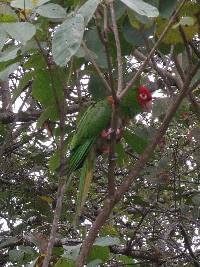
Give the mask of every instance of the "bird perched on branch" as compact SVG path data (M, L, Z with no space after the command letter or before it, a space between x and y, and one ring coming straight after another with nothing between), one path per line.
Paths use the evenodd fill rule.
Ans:
M109 153L109 140L111 136L112 130L110 126L113 109L116 104L111 96L105 98L92 105L87 109L78 123L76 131L71 142L71 152L66 166L61 166L60 171L61 175L67 175L69 180L72 173L82 167L80 178L77 208L79 214L85 202L91 182L93 174L94 163L97 152L103 153L104 152ZM131 118L144 111L148 112L151 111L152 105L152 97L151 93L146 86L140 86L139 88L135 87L130 89L119 103L118 103L119 119L116 132L116 140L119 141L122 135L123 128Z

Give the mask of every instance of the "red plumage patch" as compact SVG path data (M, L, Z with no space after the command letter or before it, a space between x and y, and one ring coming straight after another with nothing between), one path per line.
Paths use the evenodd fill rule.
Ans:
M150 112L152 107L152 95L149 89L145 86L140 86L138 90L138 94L137 99L139 103L144 111Z

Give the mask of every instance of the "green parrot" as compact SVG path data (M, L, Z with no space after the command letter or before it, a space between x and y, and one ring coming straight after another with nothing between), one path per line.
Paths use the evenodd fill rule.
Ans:
M109 141L112 131L110 127L112 113L114 102L111 96L105 98L90 106L85 112L77 125L77 129L72 139L70 148L72 149L66 166L61 166L60 171L61 175L68 175L68 181L71 180L71 174L78 169L82 167L80 178L77 203L77 213L79 216L87 196L93 174L93 167L97 152L100 153L109 152ZM150 112L152 105L152 95L146 86L141 86L138 88L130 88L119 104L119 116L120 118L116 133L116 139L118 140L121 138L124 125L132 118L143 111Z

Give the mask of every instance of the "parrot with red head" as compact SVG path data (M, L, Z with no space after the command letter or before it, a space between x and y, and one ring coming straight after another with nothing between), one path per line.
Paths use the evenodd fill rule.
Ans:
M78 211L79 215L85 202L91 182L92 176L93 176L94 162L98 151L109 153L108 142L112 131L110 127L113 107L115 104L111 96L109 96L91 105L87 109L78 123L76 131L71 142L71 152L69 157L67 166L61 171L62 175L68 175L69 178L73 172L82 167L80 178L80 181L78 193ZM130 88L119 103L119 125L115 135L118 142L122 135L121 130L131 118L134 118L138 114L144 112L150 112L152 107L152 95L149 89L145 86L141 86Z

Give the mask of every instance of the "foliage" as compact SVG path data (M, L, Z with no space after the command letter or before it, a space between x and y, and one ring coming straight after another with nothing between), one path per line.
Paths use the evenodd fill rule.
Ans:
M69 155L69 145L78 121L88 105L108 95L118 93L121 78L124 89L131 80L167 26L171 17L183 1L173 0L139 0L135 1L129 0L61 0L4 0L0 5L0 88L1 102L0 125L0 165L1 169L0 182L0 266L24 266L41 267L45 257L54 214L56 207L60 176L59 168ZM80 174L79 169L73 176L72 182L68 185L62 200L63 208L57 227L57 234L51 257L52 267L75 266L81 247L95 220L107 205L105 199L112 200L112 196L108 195L110 177L114 175L116 188L120 188L127 176L134 175L133 167L138 165L138 159L144 160L156 132L161 129L162 138L158 139L154 151L148 158L148 164L140 164L140 172L132 182L128 190L114 204L110 211L110 218L101 225L97 223L99 233L93 236L95 240L86 261L88 266L199 266L200 259L199 248L200 193L199 188L200 159L199 155L200 139L199 69L200 63L199 31L200 25L200 2L191 0L186 1L172 22L170 28L158 45L152 57L146 64L138 80L149 87L154 93L153 109L151 114L144 113L131 120L124 131L122 139L115 145L114 170L107 154L97 155L94 177L78 226L74 227L74 212L76 208ZM173 113L173 118L167 122L168 115L181 91L189 88ZM166 132L159 126L167 125ZM120 75L120 61L123 69ZM114 5L114 17L112 6L112 1Z

